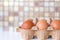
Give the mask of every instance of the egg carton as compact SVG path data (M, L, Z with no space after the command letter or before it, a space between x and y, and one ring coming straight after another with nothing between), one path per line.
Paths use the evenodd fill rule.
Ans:
M38 40L47 40L50 35L52 38L52 40L60 40L60 30L30 30L20 29L19 32L20 32L23 39L24 40L32 40L34 36L36 36Z

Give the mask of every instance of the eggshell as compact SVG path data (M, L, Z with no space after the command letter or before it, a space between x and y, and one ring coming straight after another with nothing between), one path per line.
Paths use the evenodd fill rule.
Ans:
M49 26L46 20L44 19L40 20L39 20L36 25L39 30L46 30L48 27Z
M29 19L25 21L24 21L22 25L21 24L21 28L26 29L31 29L34 25L33 20Z
M54 30L60 30L60 20L52 20L51 24L51 28L52 26Z

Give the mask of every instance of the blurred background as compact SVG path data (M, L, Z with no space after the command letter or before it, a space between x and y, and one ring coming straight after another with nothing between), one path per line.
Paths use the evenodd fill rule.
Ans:
M15 32L16 33L16 28L23 23L24 20L28 19L28 18L34 18L37 17L37 18L42 18L43 17L43 18L54 18L54 19L60 19L60 5L59 4L60 4L60 0L0 0L0 31L3 36L6 36L2 34L5 34L5 32L8 32L8 33L6 33L7 34L7 37L6 38L8 37L9 31L13 35L13 32ZM16 35L16 34L15 34ZM1 38L1 37L0 37ZM3 37L2 38L3 38ZM7 39L6 40L7 40Z

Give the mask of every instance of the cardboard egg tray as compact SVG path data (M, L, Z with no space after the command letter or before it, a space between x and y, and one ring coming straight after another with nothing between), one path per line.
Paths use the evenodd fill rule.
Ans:
M60 40L60 30L31 30L19 29L19 33L20 32L23 39L24 40L32 40L34 35L35 36L36 36L38 40L47 40L50 34L51 37L52 35L52 39L55 40ZM18 31L18 30L17 29L17 31Z

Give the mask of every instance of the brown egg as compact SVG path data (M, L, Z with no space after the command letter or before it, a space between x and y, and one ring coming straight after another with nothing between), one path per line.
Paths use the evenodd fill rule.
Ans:
M21 28L26 29L31 29L34 25L33 20L29 19L25 21L24 22L21 27Z
M54 30L60 30L60 20L52 20L51 24L51 28L52 26Z
M38 21L36 25L39 30L46 30L48 27L49 26L46 20L45 19L41 19L43 20Z

